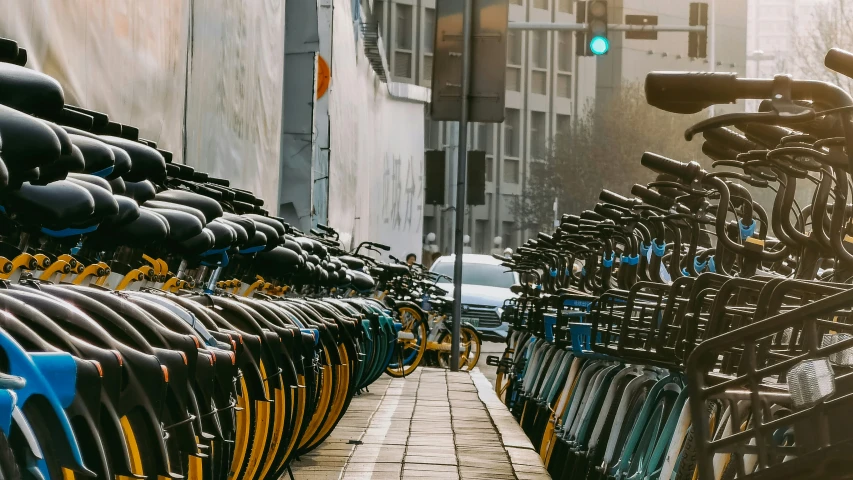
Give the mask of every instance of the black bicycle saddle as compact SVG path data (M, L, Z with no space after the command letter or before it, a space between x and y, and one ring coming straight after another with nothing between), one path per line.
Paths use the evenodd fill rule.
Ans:
M221 205L214 200L205 196L188 191L182 190L167 190L156 194L155 199L159 201L174 203L191 207L201 211L205 216L208 223L223 215L223 211Z
M168 225L163 218L152 211L142 209L138 209L139 215L135 220L122 225L118 224L113 227L106 228L102 225L97 233L98 240L115 245L125 245L138 248L164 241L168 236L169 232Z
M166 209L175 210L190 214L196 217L201 223L203 228L207 223L206 218L202 212L195 208L176 203L154 200L150 200L141 205L144 207L156 210Z
M148 208L143 205L140 210L147 210L161 216L167 223L169 232L168 237L170 241L181 242L189 239L201 233L204 225L198 218L190 213L184 212L179 210L163 208L159 209Z
M51 229L64 228L84 222L94 214L96 205L93 197L86 188L67 180L62 180L44 186L40 186L24 183L19 190L10 192L5 201L7 212L16 214L16 219L23 224L44 226Z
M47 119L55 119L59 117L64 105L64 95L61 85L53 78L45 74L17 65L6 63L0 63L0 104L10 107L25 113Z
M135 182L125 181L125 191L124 195L133 199L139 204L143 204L148 201L154 199L156 191L153 185L147 181Z
M2 158L11 172L27 170L54 162L60 157L62 150L62 144L52 128L45 122L0 104L0 139L2 139Z
M112 148L108 145L96 139L80 135L73 134L69 134L71 141L81 152L85 160L84 172L94 174L105 170L115 166L115 156Z
M94 200L94 211L89 217L80 222L75 222L74 226L89 226L97 224L106 217L118 214L119 208L117 203L107 182L99 177L95 177L90 175L72 174L67 180L87 190Z
M270 275L276 277L289 271L292 272L301 266L304 262L301 256L289 249L278 246L267 252L262 252L257 255L255 263L260 275Z

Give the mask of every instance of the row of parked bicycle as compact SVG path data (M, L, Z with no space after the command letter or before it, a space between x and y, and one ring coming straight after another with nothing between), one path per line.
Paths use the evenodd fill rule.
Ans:
M700 133L704 136L703 153L713 160L713 172L694 162L685 163L647 152L640 162L659 174L654 183L633 186L630 197L603 190L596 206L577 215L565 215L554 234L541 233L502 262L527 280L515 288L520 296L504 305L512 330L503 356L487 358L498 367L497 392L518 419L555 479L853 479L849 453L853 432L849 412L853 405L853 210L849 198L853 158L853 96L833 84L779 75L772 79L749 79L726 73L651 72L645 79L647 103L676 114L696 113L709 106L747 99L762 99L758 113L726 113L699 122L684 133L687 140ZM833 48L824 59L827 68L853 78L853 54ZM761 206L752 196L760 188L774 193L773 205ZM805 189L812 203L798 205Z
M25 67L28 53L13 41L0 38L0 401L0 479L144 478L240 479L281 477L293 459L319 445L341 419L354 395L387 371L392 371L408 336L399 333L408 311L424 316L418 304L394 297L385 285L409 272L408 267L376 261L369 255L389 248L365 241L351 254L343 249L333 228L322 226L303 233L265 211L263 199L188 166L172 163L172 154L139 137L137 128L116 123L102 113L66 104L62 88L55 79Z

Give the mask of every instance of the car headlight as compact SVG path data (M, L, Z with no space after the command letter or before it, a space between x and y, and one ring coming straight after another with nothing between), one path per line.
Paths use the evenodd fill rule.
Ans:
M504 313L504 309L501 307L497 307L496 310L496 312L500 321L503 322L504 322L504 318L503 317Z

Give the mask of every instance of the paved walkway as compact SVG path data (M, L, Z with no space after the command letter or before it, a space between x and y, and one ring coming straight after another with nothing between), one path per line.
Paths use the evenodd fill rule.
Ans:
M371 386L370 391L355 398L347 413L326 442L313 452L294 463L293 472L295 480L372 479L485 479L489 480L542 479L550 478L542 465L541 459L513 417L493 392L492 386L478 370L471 373L453 373L441 369L419 368L414 374L404 379L392 379L386 375Z

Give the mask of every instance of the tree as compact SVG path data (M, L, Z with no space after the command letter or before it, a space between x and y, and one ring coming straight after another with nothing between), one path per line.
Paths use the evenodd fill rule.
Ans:
M824 66L824 57L831 48L837 47L850 51L853 47L853 0L826 0L815 5L810 15L805 18L796 18L791 30L794 34L793 43L795 53L789 62L799 78L820 80L833 83L850 92L853 87L853 80L829 69Z
M520 228L534 231L552 231L553 203L557 199L559 212L578 213L594 206L603 187L628 196L634 183L645 184L654 180L655 174L640 164L640 157L647 150L682 161L696 160L708 164L708 159L701 160L701 138L687 143L682 136L686 128L701 119L703 115L679 115L660 110L646 104L642 82L627 82L603 105L588 104L570 132L558 132L550 143L549 154L542 164L534 168L537 162L532 162L521 196L510 206Z

